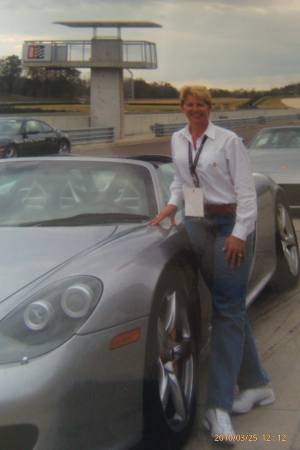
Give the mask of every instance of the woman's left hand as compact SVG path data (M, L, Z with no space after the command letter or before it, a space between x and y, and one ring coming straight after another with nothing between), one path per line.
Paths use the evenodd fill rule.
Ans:
M225 255L225 257L229 264L233 267L237 267L241 265L244 260L246 251L246 241L243 240L236 237L232 235L230 235L225 241L224 249Z

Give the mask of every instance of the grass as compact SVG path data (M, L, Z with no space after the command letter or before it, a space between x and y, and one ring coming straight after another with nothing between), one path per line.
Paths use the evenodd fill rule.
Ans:
M0 102L21 102L36 101L36 98L26 96L11 94L6 94L0 93Z
M171 111L172 112L180 112L180 107L178 99L139 99L137 100L130 100L126 102L125 108L126 112L133 112L137 113L142 112L148 113L163 112ZM217 98L213 99L213 110L218 111L232 110L236 110L245 107L250 100L247 98L237 98L225 97L223 98Z
M70 112L89 113L89 105L77 104L45 104L27 105L23 104L25 105L15 105L14 108L18 111L16 112L21 111L26 109L26 111L30 110L31 108L34 109L38 108L42 112Z
M247 106L248 103L250 99L248 98L241 98L223 97L213 98L213 110L219 111L220 110L237 110Z
M258 100L255 104L256 108L263 109L286 109L288 108L282 101L281 97L279 97L273 96L275 97L264 97Z
M49 104L45 103L41 100L39 104L36 98L35 100L36 103L32 104L25 104L5 105L5 114L8 107L11 113L33 112L66 112L86 114L90 114L90 105L86 104L68 104L58 103ZM125 101L125 112L134 113L151 113L174 112L181 112L178 99L135 99ZM213 111L232 111L245 108L249 102L249 98L243 98L222 97L213 99ZM255 106L260 109L285 109L288 107L283 104L280 97L264 97L257 101ZM0 108L1 106L1 96L0 98Z
M151 113L172 112L181 112L180 107L178 101L175 103L163 103L161 100L160 103L152 103L147 100L148 101L144 103L140 102L135 104L129 103L125 103L125 112L138 113Z

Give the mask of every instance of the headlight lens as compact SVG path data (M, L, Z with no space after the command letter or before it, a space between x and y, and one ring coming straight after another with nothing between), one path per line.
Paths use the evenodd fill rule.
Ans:
M49 285L35 294L16 308L0 322L0 363L10 363L27 360L41 355L61 345L73 335L88 318L100 299L103 289L101 281L95 277L85 276L73 277Z
M93 298L93 292L90 287L82 283L71 286L66 290L62 296L61 303L62 308L66 315L71 318L78 319L82 318L86 316L91 306Z
M54 309L50 303L46 301L40 300L42 301L36 301L29 304L26 308L24 312L24 320L25 324L29 330L36 331L40 331L46 328L50 323L55 314Z

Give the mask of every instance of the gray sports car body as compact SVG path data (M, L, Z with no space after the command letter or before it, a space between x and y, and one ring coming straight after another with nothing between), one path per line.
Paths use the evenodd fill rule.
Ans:
M261 129L250 143L250 156L253 170L261 172L269 176L278 184L284 188L289 206L299 211L300 205L300 126L282 126L278 127L270 127Z
M1 243L0 328L0 450L114 450L129 449L143 438L147 449L173 450L181 446L191 425L194 414L199 371L198 358L208 340L210 309L209 297L198 272L190 245L178 214L176 226L170 226L168 219L160 226L149 226L148 222L164 205L169 195L168 188L173 175L173 165L161 157L152 157L147 160L127 159L45 157L4 160L0 162L0 239ZM273 181L256 173L255 178L258 196L259 212L256 230L255 256L249 288L248 303L252 301L269 281L281 287L291 286L298 281L299 265L297 241L283 192Z

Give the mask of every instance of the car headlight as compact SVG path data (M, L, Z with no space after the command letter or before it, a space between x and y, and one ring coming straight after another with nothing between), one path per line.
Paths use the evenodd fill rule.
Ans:
M54 317L54 309L50 303L46 301L40 300L42 301L36 301L28 305L24 312L24 321L27 328L33 331L39 331L44 329L50 324L50 319Z
M89 276L75 276L49 285L39 291L23 302L0 321L0 363L10 363L28 360L48 352L61 345L75 333L91 314L102 295L103 287L99 279Z
M68 287L62 296L61 303L62 308L66 315L70 317L75 319L79 319L86 316L91 306L93 298L93 293L91 289L85 284L81 283Z

